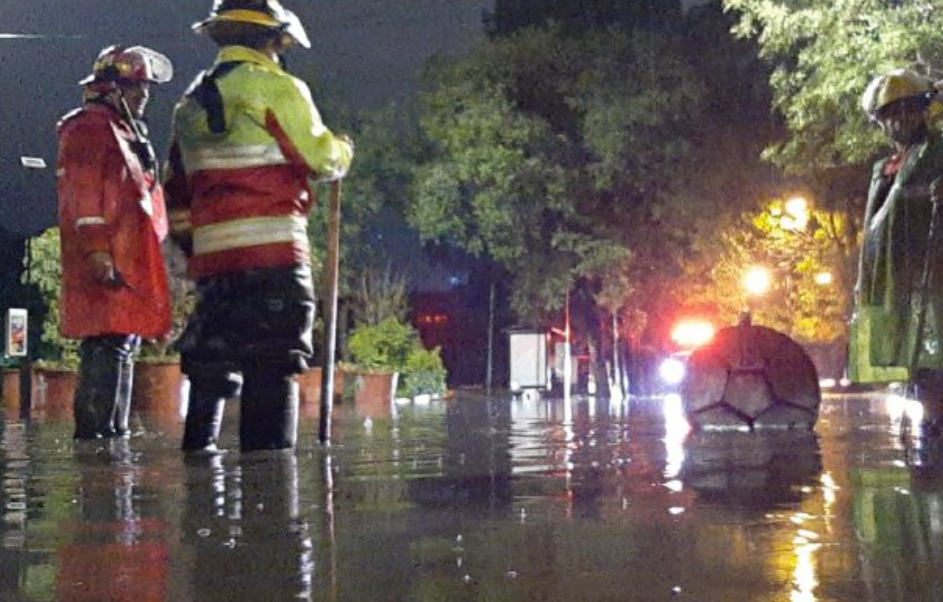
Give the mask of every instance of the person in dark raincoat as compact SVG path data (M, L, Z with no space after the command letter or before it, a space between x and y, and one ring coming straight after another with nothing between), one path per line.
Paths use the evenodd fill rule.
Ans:
M850 341L850 376L852 381L862 383L885 383L909 381L925 407L927 424L939 428L943 414L943 351L940 346L943 329L943 258L937 254L943 235L938 226L934 241L928 246L933 198L942 192L939 179L943 176L943 141L932 125L934 111L939 108L938 93L932 81L912 71L900 69L875 78L865 91L862 103L871 120L878 124L894 146L894 154L877 162L874 167L864 219L863 239ZM925 278L925 265L929 267L929 279ZM918 333L918 325L923 321L922 332Z

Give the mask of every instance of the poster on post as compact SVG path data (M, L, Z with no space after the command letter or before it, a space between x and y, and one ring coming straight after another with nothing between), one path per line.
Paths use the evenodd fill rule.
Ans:
M12 308L7 311L5 354L9 357L26 357L28 353L27 341L28 325L28 313L27 309Z

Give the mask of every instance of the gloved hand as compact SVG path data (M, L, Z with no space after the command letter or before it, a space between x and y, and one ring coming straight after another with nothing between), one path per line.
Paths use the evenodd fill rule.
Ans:
M349 135L345 134L337 134L337 139L348 144L353 152L355 151L355 147L353 139Z
M98 251L90 253L87 257L88 265L93 277L100 282L104 284L110 284L115 282L115 268L113 259L110 253L105 251Z

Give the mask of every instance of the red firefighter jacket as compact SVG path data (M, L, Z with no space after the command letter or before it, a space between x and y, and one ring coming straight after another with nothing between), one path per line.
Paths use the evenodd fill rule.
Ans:
M306 218L312 203L309 178L333 180L344 176L352 160L352 147L326 128L314 104L308 86L282 69L278 64L255 50L238 46L223 47L212 70L200 76L175 109L171 150L166 182L172 236L179 240L193 240L188 270L195 279L253 269L309 264L310 258Z
M81 338L107 334L137 334L147 338L161 337L169 331L171 323L171 305L161 243L167 232L167 221L162 189L155 182L155 174L145 170L133 147L136 135L117 112L105 105L91 104L66 116L59 124L58 189L63 278L61 310L63 336ZM93 279L86 256L94 251L110 251L122 280L112 286Z

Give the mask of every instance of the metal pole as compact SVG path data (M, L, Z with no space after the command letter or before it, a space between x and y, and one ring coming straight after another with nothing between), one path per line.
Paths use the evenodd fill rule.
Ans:
M613 344L612 361L612 379L615 387L619 392L620 401L624 395L623 383L622 379L620 355L618 347L619 343L618 322L617 311L612 311L612 340Z
M324 277L324 357L322 369L322 379L319 434L319 442L323 445L330 445L330 436L333 406L337 318L339 264L339 236L341 213L341 180L333 182L329 202L327 232L327 248Z
M939 207L941 200L937 193L937 189L943 180L936 178L931 185L931 214L923 266L921 275L919 305L917 316L917 326L915 334L908 377L909 377L911 393L915 393L915 378L919 365L919 360L923 343L923 331L925 326L928 302L928 297L932 280L932 254L937 236L939 216Z
M567 289L565 304L565 331L564 362L563 373L564 399L568 402L570 398L572 387L572 370L571 339L570 316L570 293Z
M489 304L488 346L487 355L486 384L487 395L490 396L492 391L493 377L493 346L494 324L495 285L493 280L490 287Z

